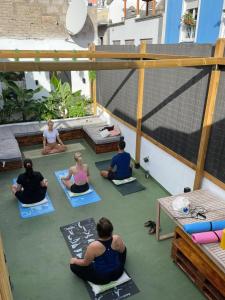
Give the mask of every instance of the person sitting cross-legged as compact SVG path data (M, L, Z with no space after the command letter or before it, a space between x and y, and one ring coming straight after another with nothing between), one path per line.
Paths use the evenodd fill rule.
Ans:
M76 152L74 156L75 164L75 165L69 168L68 175L65 177L61 177L62 182L66 187L69 190L73 193L82 193L88 191L89 187L89 172L88 165L83 163L83 161L82 156L80 152ZM71 177L73 177L73 182L70 181Z
M122 239L119 235L113 235L113 226L109 219L102 217L98 222L96 227L98 235L98 239L90 243L87 248L83 259L75 258L71 258L70 263L70 268L72 272L85 281L89 281L95 284L106 284L112 281L114 281L120 278L124 271L124 267L126 259L126 248L124 243Z
M42 154L44 155L57 153L66 151L67 147L63 144L62 140L60 139L58 130L53 127L54 125L53 121L49 120L47 124L48 126L48 128L44 130L43 135L43 147Z
M124 151L126 144L124 140L121 140L118 145L118 153L112 158L110 167L108 170L104 170L100 171L101 176L110 180L122 180L128 178L132 176L131 159L131 158L130 154Z
M38 203L45 199L47 188L48 183L46 179L44 179L44 178L40 172L36 171L33 170L33 164L31 160L30 159L26 159L25 158L24 163L25 172L19 175L17 179L17 183L12 186L12 192L21 203L26 205L30 205Z

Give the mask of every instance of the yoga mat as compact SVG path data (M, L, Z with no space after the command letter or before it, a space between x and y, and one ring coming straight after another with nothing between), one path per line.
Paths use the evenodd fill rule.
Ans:
M69 191L64 185L61 180L61 177L64 177L68 175L68 170L58 170L60 171L55 171L55 175L66 196L70 203L72 207L77 207L100 201L101 200L100 196L96 193L92 185L90 185L90 189L93 191L87 194L82 194L78 196L70 196L70 192Z
M194 243L203 244L213 243L220 242L222 237L222 234L223 230L218 230L220 231L214 231L204 232L192 234L192 239Z
M25 219L34 217L50 213L54 211L55 210L53 206L52 202L47 192L45 198L47 198L48 202L38 205L31 207L23 207L21 203L18 201L19 210L21 218L23 218ZM13 179L13 183L16 183L16 179Z
M183 230L190 234L195 233L211 231L215 231L224 229L225 227L225 220L217 220L219 221L204 222L200 222L188 224L183 225Z
M41 152L42 149L35 149L33 150L24 150L23 153L24 157L27 158L33 159L36 158L45 157L49 155L42 155ZM67 147L66 153L67 152L75 152L85 150L84 146L82 144L78 143L73 143L75 144L70 144L66 145ZM56 155L64 152L58 152L60 153L48 154L51 155Z
M144 190L145 190L145 187L136 180L125 184L120 185L116 185L112 182L113 185L123 196L134 193ZM101 171L102 170L106 170L109 168L111 160L107 160L103 161L95 162L96 167Z
M60 229L72 256L73 257L83 258L88 244L97 239L96 224L93 218L90 218L80 221L64 226L60 227ZM89 284L86 281L85 284L91 299L94 300L121 300L129 297L139 292L139 290L132 279L131 280L118 286L99 294L95 296Z

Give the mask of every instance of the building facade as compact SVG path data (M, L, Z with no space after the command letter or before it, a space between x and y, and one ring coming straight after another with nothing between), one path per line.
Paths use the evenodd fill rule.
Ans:
M129 0L124 1L120 0L112 0L108 6L108 24L106 34L104 38L105 44L116 45L139 45L142 41L146 41L146 43L150 44L154 43L154 44L162 42L164 27L163 19L164 11L164 1L153 1L149 2L148 8L145 1Z
M179 43L184 42L207 43L215 43L218 38L225 36L225 29L224 0L166 0L165 9L165 36L164 43L169 44Z
M97 14L96 1L92 0L89 4L86 0L88 8L86 21L81 31L75 35L71 35L66 28L66 21L67 11L71 2L67 0L35 0L31 1L23 0L1 0L0 7L0 50L81 50L88 49L89 44L93 43L97 43ZM25 72L25 80L26 88L36 89L37 85L41 85L43 89L38 96L46 96L51 90L50 78L51 74L48 72ZM89 96L90 89L89 85L88 72L70 72L67 77L71 85L73 91L80 90L87 96Z

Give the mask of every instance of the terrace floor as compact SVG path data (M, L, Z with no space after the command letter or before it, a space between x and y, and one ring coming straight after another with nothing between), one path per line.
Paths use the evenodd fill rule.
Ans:
M145 300L169 300L180 299L184 300L195 299L206 299L197 289L181 270L177 268L170 258L171 240L157 242L154 236L148 235L147 230L142 224L149 219L155 219L155 209L156 199L169 195L166 191L152 179L145 179L143 170L134 170L135 175L142 184L146 186L146 190L141 192L126 196L121 196L111 183L101 178L95 165L95 161L111 158L112 153L96 155L84 140L75 140L84 146L83 155L90 168L91 180L97 192L101 197L103 201L77 208L72 208L66 198L54 175L55 170L65 169L73 163L73 153L66 153L33 159L35 169L42 172L49 182L48 191L56 210L51 214L25 220L20 218L16 202L10 191L10 185L12 181L22 170L11 171L0 173L0 190L1 194L0 205L0 230L2 235L9 271L14 288L13 293L15 300L70 300L74 299L89 300L90 298L83 282L72 274L69 269L70 253L58 227L93 216L96 221L102 216L108 217L114 225L115 232L121 235L125 242L128 250L126 268L141 292L130 298ZM162 216L162 227L170 230L173 226L166 216Z

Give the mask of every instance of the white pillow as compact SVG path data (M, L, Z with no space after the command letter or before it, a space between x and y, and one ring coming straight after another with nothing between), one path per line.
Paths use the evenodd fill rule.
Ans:
M124 283L132 279L127 275L128 274L124 271L122 275L118 280L110 282L110 283L103 285L98 285L88 281L89 285L91 286L92 290L95 295L95 296L106 291Z
M112 182L116 185L120 185L132 182L136 180L136 178L134 177L130 177L122 180L112 180Z
M33 203L31 204L27 204L21 203L22 207L23 207L27 208L36 206L44 204L48 202L48 200L49 199L45 198L39 202Z
M92 189L88 189L87 191L80 193L74 193L70 191L68 191L70 197L80 196L88 194L94 191Z
M109 132L106 128L104 131L103 129L100 133L100 134L102 137L103 138L108 137L110 134L110 130Z

